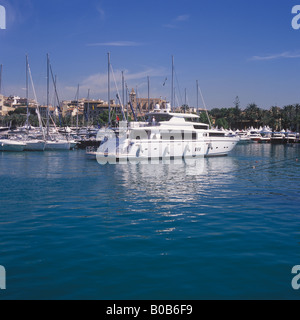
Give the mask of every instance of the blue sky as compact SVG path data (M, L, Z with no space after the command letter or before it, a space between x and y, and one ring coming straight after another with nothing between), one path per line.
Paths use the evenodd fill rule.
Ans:
M0 62L3 66L2 92L6 95L15 94L25 96L25 55L28 54L34 83L40 104L46 102L46 54L49 53L53 71L57 75L59 99L75 99L77 87L80 83L80 97L86 97L89 88L92 98L107 99L107 52L111 52L111 61L118 88L121 94L121 71L125 71L125 79L129 88L137 88L140 96L147 97L147 76L150 76L150 89L152 97L163 97L170 101L171 89L171 58L174 54L177 81L175 83L179 103L184 103L186 88L188 105L196 106L196 80L198 80L208 109L215 107L232 107L236 96L239 96L242 108L253 102L263 108L269 108L273 105L283 106L289 104L300 103L300 30L294 30L291 25L293 16L292 7L300 2L287 0L217 0L213 1L205 0L153 0L149 1L139 0L75 0L71 1L61 0L0 0L0 4L6 8L7 29L0 31ZM115 97L115 86L113 81L111 96ZM162 86L166 77L168 81ZM204 106L200 99L200 107Z

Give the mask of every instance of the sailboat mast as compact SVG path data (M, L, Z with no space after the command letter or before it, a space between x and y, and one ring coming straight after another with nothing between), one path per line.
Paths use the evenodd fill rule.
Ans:
M150 114L150 80L149 76L147 77L148 83L148 111Z
M174 56L172 56L172 83L171 88L172 86L171 91L171 109L173 112L174 104Z
M111 110L110 95L110 54L108 51L108 101L109 117L109 126L111 126Z
M197 114L199 110L199 93L198 86L199 88L198 81L197 79L196 82L196 88L197 102Z
M47 53L47 138L49 138L49 56Z
M2 91L1 92L2 88L2 76L3 66L1 63L0 68L0 95Z
M124 75L124 71L122 71L122 100L124 107L126 104L127 119L127 121L129 121L128 118L128 106L125 102L125 82Z
M76 126L78 132L79 122L79 114L78 116L79 108L79 85L78 83L77 96L77 111Z
M28 55L26 55L26 105L27 109L26 124L27 129L29 125L29 105L28 101L29 97L29 91L28 87L29 89L28 78L28 70L29 66L28 59Z
M88 89L88 99L87 114L87 127L89 127L89 120L90 106L90 89Z

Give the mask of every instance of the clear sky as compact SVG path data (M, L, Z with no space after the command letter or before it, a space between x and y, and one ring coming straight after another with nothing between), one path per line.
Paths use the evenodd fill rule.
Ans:
M118 88L121 94L121 71L125 72L125 79L129 89L137 89L140 96L147 97L147 76L149 76L151 97L161 97L170 100L171 90L171 58L174 54L176 76L175 81L178 103L184 103L186 89L188 105L196 106L196 80L198 80L208 109L215 107L231 107L237 95L240 100L242 109L254 102L260 107L269 109L273 105L283 106L289 104L300 103L300 30L292 29L292 7L300 3L295 0L172 0L88 0L0 0L0 4L6 8L6 30L0 30L0 64L3 64L2 91L5 95L15 94L25 97L25 57L28 53L34 83L40 104L46 102L46 54L49 53L53 72L57 75L58 91L60 100L75 98L78 84L80 85L80 97L87 97L88 88L91 90L91 97L107 100L107 52L111 53L111 62ZM110 96L115 97L115 87L112 75L112 92ZM200 98L199 107L203 106Z

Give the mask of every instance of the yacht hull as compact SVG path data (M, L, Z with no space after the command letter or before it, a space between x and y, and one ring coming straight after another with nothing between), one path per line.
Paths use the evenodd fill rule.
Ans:
M134 143L130 148L130 143L125 143L126 148L120 149L114 149L105 144L100 146L97 151L88 151L86 154L89 159L97 159L99 163L116 163L129 161L170 160L186 158L214 157L217 156L227 156L233 149L239 141L239 138L231 138L224 140L214 140L183 142L179 141L167 142L160 141L160 142L142 142Z
M287 142L285 138L271 138L271 144L286 144Z

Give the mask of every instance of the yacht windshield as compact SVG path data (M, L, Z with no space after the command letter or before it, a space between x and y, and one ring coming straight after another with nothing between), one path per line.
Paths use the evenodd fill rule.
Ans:
M172 117L171 115L167 114L157 114L159 113L155 114L148 115L148 121L149 123L153 123L153 121L158 122L156 123L160 122L169 121Z

